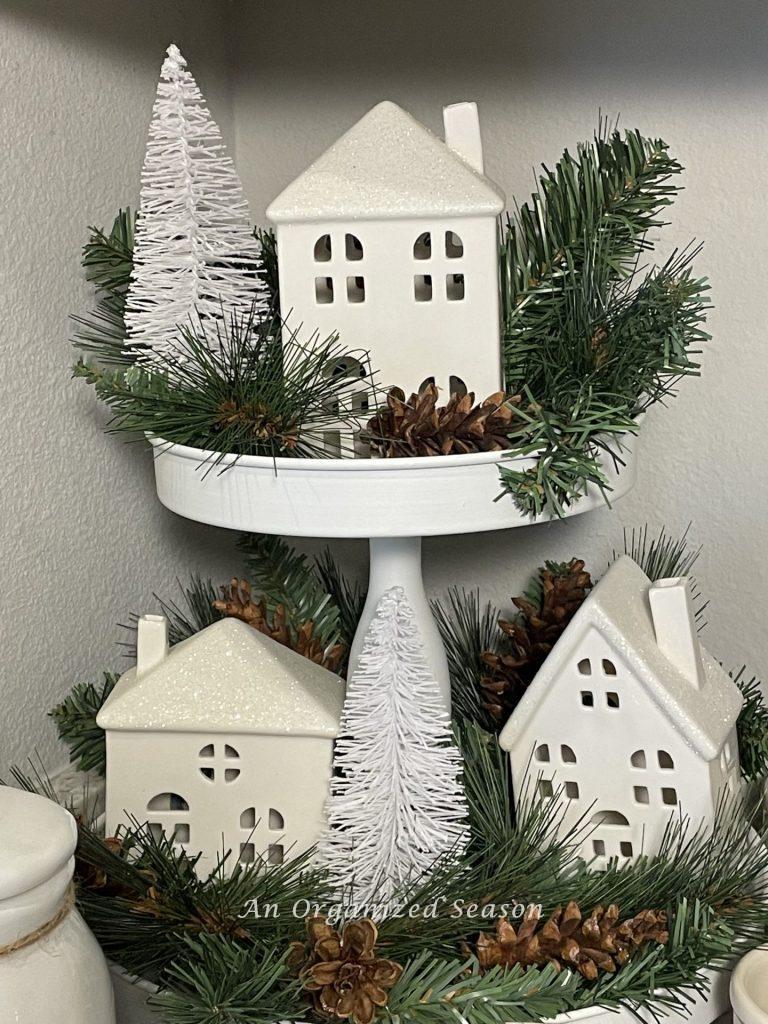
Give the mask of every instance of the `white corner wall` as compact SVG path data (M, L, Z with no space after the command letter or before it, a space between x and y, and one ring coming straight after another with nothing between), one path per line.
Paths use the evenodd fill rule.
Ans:
M91 0L19 0L0 7L0 101L4 141L0 150L2 273L0 292L1 373L0 420L2 436L0 550L4 584L0 596L0 778L9 766L37 753L50 770L66 759L45 712L79 679L99 681L101 669L128 666L115 643L130 611L153 608L152 591L173 593L175 576L195 571L227 575L232 569L232 536L182 521L161 508L152 494L151 460L103 433L105 419L86 384L70 380L69 313L86 309L91 294L80 271L79 254L90 224L109 226L120 204L136 204L146 133L163 52L173 38L184 48L227 136L231 127L225 42L228 22L216 5L179 0L160 4L149 0L112 4Z
M504 0L393 0L369 5L336 0L262 4L208 0L106 4L97 0L5 0L0 9L0 106L5 143L0 151L2 266L0 309L3 361L0 425L2 432L0 557L5 570L0 609L2 718L0 725L0 772L36 752L53 768L65 757L44 714L78 678L97 680L100 669L119 665L117 622L150 605L152 591L172 591L174 576L196 571L225 580L238 564L231 535L185 522L162 509L154 498L149 460L102 433L104 419L85 384L69 381L68 313L84 309L90 297L77 261L87 224L109 225L118 205L136 201L146 130L163 50L174 38L187 57L230 143L257 220L271 198L358 117L382 97L399 102L438 132L442 104L470 97L480 103L488 171L512 197L529 194L533 168L590 134L600 111L668 140L687 167L685 191L673 210L664 248L696 238L707 242L698 267L711 277L715 307L701 381L686 381L670 410L652 414L643 435L640 484L617 508L551 526L476 537L435 539L425 543L427 579L434 593L455 581L504 603L542 559L583 555L599 574L625 525L685 527L705 546L698 573L711 599L707 645L730 667L746 660L760 673L768 664L762 553L768 544L765 423L768 411L764 334L768 245L763 167L768 144L768 8L759 0L618 3L614 0L556 1L542 8ZM364 569L365 545L349 542L336 545L349 566Z
M549 526L469 538L432 539L425 543L427 583L435 593L451 582L480 587L485 595L502 603L518 591L528 572L545 558L585 557L595 573L602 572L613 547L622 545L622 526L667 524L676 533L692 522L691 536L705 546L697 571L710 599L706 645L731 668L746 660L758 672L768 673L768 639L764 609L768 596L762 560L768 541L768 453L763 426L768 418L768 374L765 352L768 252L765 162L768 151L768 6L757 0L628 3L614 0L555 1L545 6L498 0L393 0L376 4L299 0L287 16L283 5L239 5L234 39L234 110L238 164L255 216L260 216L271 198L366 110L384 97L397 101L434 130L441 131L441 105L466 98L479 101L488 173L513 197L523 199L531 192L533 166L556 161L564 148L590 136L600 113L665 139L686 166L685 191L670 212L672 225L663 232L665 252L694 238L707 244L696 266L710 278L715 306L708 324L714 337L704 356L702 379L685 381L670 409L653 411L642 436L640 480L636 490L613 509ZM360 544L339 545L361 567L366 556Z

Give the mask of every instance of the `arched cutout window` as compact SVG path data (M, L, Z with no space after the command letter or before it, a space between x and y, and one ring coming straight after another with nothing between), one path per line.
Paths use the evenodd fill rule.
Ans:
M283 830L285 826L284 817L279 811L273 808L270 808L268 821L270 830L277 831Z
M184 812L189 811L189 804L183 797L176 793L167 792L156 795L147 803L147 811L179 811Z
M634 752L631 756L631 765L636 768L643 769L647 767L646 755L644 750L641 749Z
M250 807L245 809L241 814L240 819L240 825L241 829L249 830L253 830L256 826L257 819L256 815L256 811L254 807Z
M332 249L331 236L327 233L318 238L314 246L314 258L316 262L327 262L331 260L332 256Z
M464 254L464 246L461 237L453 231L445 231L445 254L447 258L452 259L461 258Z
M542 763L548 763L550 760L550 755L549 746L546 744L541 744L536 748L535 755L535 760Z
M629 819L623 814L615 810L601 810L594 814L590 821L590 825L595 826L605 826L605 825L622 827L629 826Z
M323 368L323 374L328 377L340 378L345 377L352 379L361 379L367 376L367 369L363 363L351 356L344 356L328 362Z
M422 260L430 259L432 255L432 241L430 232L424 232L419 235L414 244L413 249L413 255L415 259Z
M574 751L569 745L561 745L561 760L567 764L574 764L578 762Z
M671 770L675 768L673 757L666 751L660 749L657 753L659 767L664 770Z
M345 236L345 252L347 261L357 261L362 260L364 253L363 246L359 239L354 235L347 233Z
M587 676L592 674L592 667L590 659L586 658L578 661L578 670L581 675L587 675Z
M465 396L468 392L467 384L459 377L452 374L449 378L449 389L450 395L455 395L460 398Z
M615 665L611 660L607 659L602 659L602 666L603 674L607 676L616 676L617 672Z

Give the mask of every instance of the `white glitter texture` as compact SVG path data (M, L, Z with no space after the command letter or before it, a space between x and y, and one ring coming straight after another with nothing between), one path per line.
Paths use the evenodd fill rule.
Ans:
M337 733L344 695L344 682L338 677L236 619L228 618L217 622L172 649L163 662L137 680L135 668L124 674L100 713L98 723L107 730L143 729L192 732L282 734L333 738Z
M275 223L336 219L423 218L432 216L497 215L504 209L505 196L491 180L476 171L441 140L396 104L385 100L372 109L283 191L268 208L267 217Z

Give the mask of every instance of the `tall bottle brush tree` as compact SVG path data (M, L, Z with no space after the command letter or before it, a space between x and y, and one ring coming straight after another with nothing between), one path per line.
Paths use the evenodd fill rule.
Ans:
M268 305L260 247L252 232L248 206L232 160L227 156L218 125L212 119L200 91L176 45L170 45L161 70L143 169L140 209L135 232L134 265L126 306L127 345L141 348L141 360L151 365L153 353L173 353L179 327L199 318L211 347L218 348L223 320L228 322L233 315Z
M398 890L428 875L438 861L460 856L468 840L467 807L461 778L462 758L452 742L450 724L436 683L429 671L413 612L401 588L395 587L384 593L366 637L358 666L349 683L336 752L337 777L333 782L327 808L328 826L319 846L320 857L347 902L374 915L386 914L386 906Z

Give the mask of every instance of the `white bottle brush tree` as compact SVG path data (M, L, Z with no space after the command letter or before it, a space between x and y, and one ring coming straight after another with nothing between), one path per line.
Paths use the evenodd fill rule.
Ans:
M179 337L178 325L202 324L209 346L217 348L225 320L268 305L265 287L258 275L262 267L259 242L253 236L248 206L232 161L225 152L220 130L209 114L200 91L176 45L170 46L163 64L150 129L142 177L140 207L135 234L134 267L126 304L127 345L147 349L140 358L151 365L153 353L175 353Z
M387 904L398 889L427 876L438 860L443 861L461 853L468 839L467 810L461 778L461 756L455 746L436 681L431 677L412 610L401 588L396 587L384 593L366 637L357 668L349 682L335 761L338 776L333 781L327 807L327 829L319 845L319 856L346 903L375 916L386 916Z

